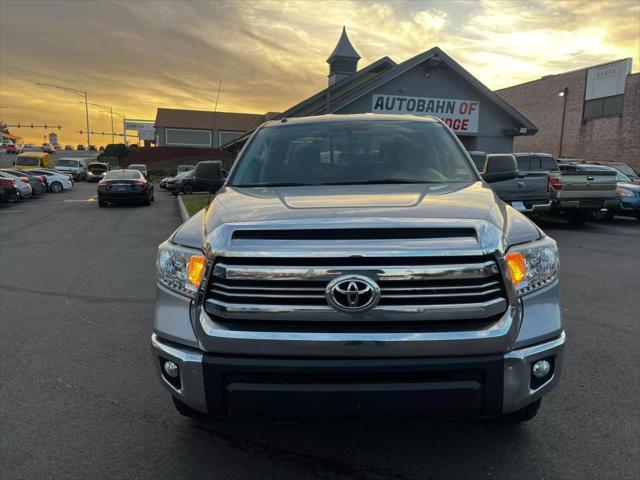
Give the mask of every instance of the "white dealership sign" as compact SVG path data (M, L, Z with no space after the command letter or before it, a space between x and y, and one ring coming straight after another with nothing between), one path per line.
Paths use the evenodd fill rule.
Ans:
M590 68L587 71L587 75L585 93L585 100L595 99L624 94L626 78L631 73L632 67L632 60L630 58L620 61Z
M451 99L389 95L372 95L372 112L377 113L425 115L432 115L441 119L456 133L478 133L478 122L480 105L478 101L468 100Z
M154 128L155 121L135 120L124 120L124 127L125 131L132 130L136 130L138 133L138 138L141 140L155 140L155 126Z

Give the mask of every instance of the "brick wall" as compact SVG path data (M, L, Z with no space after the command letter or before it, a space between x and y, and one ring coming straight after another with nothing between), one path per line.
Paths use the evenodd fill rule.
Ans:
M586 69L548 77L497 91L496 92L538 127L536 135L515 137L514 152L546 152L559 156L563 98L557 93L568 87L567 101L562 150L562 156L602 161L612 160L626 162L640 169L640 74L628 75L626 81L623 116L582 121L584 92L586 79Z

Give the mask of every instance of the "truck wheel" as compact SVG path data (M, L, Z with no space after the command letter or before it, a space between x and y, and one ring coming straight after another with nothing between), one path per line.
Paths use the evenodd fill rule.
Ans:
M533 419L536 415L541 405L541 399L538 400L530 404L523 408L507 414L502 415L500 419L503 421L513 423L520 423L529 421Z
M183 193L188 195L193 193L193 186L189 185L185 185L182 189Z
M570 210L565 213L565 217L569 224L578 226L584 224L586 220L586 213L581 210Z
M172 398L175 408L180 415L191 418L195 418L203 416L203 414L193 409L172 395Z
M56 181L55 181L51 184L50 188L51 192L55 193L59 193L62 192L63 188L63 186L60 182Z
M597 221L612 221L615 216L614 212L607 210L608 211L595 210L592 214L592 218Z

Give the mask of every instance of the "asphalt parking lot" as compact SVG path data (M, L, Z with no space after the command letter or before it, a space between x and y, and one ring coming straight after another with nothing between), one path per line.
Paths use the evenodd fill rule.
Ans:
M561 257L561 288L568 349L564 377L558 388L545 399L538 417L528 424L514 427L488 421L435 421L410 423L285 425L192 421L179 416L153 372L149 345L154 309L156 247L180 222L174 197L158 191L152 207L124 206L99 210L94 199L96 184L77 183L72 191L0 207L0 445L3 479L66 478L182 478L367 479L504 478L512 479L607 478L640 478L640 349L639 344L640 222L621 219L609 224L590 224L580 229L552 220L540 225L559 242Z

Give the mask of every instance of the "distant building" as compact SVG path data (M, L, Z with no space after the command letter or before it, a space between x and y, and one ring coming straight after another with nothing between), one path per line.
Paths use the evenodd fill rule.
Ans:
M631 74L631 58L545 77L496 91L500 96L511 104L537 125L539 131L533 136L515 138L514 150L521 152L546 152L558 156L582 158L599 161L623 161L640 169L640 73Z
M537 131L537 127L503 99L490 90L438 47L433 48L399 64L385 56L358 71L357 67L360 57L343 29L337 45L328 58L329 70L327 87L288 109L275 118L294 117L329 114L384 113L423 115L432 115L440 118L453 129L467 149L497 152L512 152L514 138L523 135L534 135ZM243 135L225 147L236 153L249 135Z
M259 125L278 113L256 114L221 112L203 111L159 108L156 116L155 127L157 146L168 146L216 148L237 138L246 132L254 129Z

